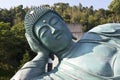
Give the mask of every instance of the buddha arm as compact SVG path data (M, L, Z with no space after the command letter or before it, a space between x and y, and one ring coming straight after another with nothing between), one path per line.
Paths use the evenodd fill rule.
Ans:
M11 80L29 80L37 76L39 76L45 73L45 68L48 58L48 56L45 56L38 54L34 59L30 61L25 64L24 65L13 77Z

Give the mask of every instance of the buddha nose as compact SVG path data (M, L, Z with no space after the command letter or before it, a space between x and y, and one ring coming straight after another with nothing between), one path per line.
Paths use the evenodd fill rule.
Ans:
M55 30L55 28L51 26L49 26L50 29L52 34L54 34Z

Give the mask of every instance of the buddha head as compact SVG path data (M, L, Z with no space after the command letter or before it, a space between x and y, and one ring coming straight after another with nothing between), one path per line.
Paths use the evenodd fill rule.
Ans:
M67 48L68 48L72 41L72 35L70 31L65 23L63 19L58 13L51 9L47 7L34 7L30 9L30 11L26 14L24 22L25 23L26 37L31 48L34 52L38 52L38 49L42 48L41 47L55 53L57 53Z

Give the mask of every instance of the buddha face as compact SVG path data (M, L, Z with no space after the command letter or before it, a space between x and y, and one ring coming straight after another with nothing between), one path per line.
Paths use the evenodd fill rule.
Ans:
M34 27L35 27L34 31L39 40L43 43L42 44L50 50L56 52L57 52L61 51L65 49L71 44L72 38L71 32L69 30L63 20L56 15L51 12L50 12L45 15L39 20L38 21L35 25Z

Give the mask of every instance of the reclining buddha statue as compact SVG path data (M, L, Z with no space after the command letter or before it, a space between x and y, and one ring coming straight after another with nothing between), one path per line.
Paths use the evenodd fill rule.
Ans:
M78 42L73 41L74 37L68 28L62 17L56 12L53 10L47 7L32 7L28 12L25 17L24 23L25 25L25 31L26 29L25 35L28 42L32 51L33 51L38 54L30 61L24 64L24 66L10 79L13 80L120 80L120 24L118 23L108 23L101 25L99 25L90 30L84 34ZM49 54L53 54L57 56L59 62L57 66L52 70L50 72L46 72L46 70L45 66L46 66L49 55Z

